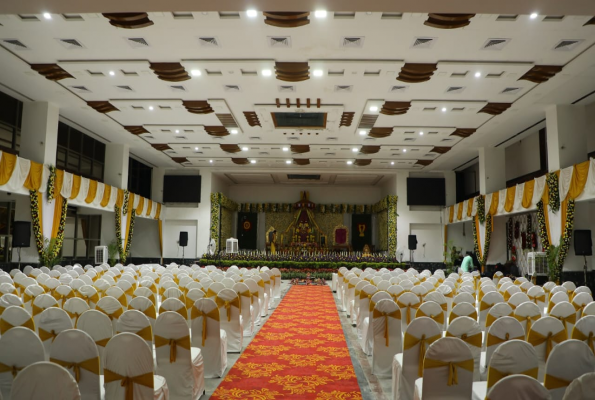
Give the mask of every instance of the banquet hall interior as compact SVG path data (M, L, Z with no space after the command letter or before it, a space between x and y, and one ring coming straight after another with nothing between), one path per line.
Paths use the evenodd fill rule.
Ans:
M497 1L377 0L238 1L141 0L116 1L25 0L0 2L0 399L123 400L275 400L594 399L595 387L595 262L591 254L595 225L595 3L581 0Z

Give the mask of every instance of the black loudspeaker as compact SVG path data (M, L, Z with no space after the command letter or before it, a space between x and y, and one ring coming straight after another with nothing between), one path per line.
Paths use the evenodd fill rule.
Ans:
M592 256L592 249L591 230L575 230L573 234L574 234L574 245L575 255L580 256Z
M179 234L179 246L186 247L188 243L188 232L184 232L182 230Z
M417 248L417 240L416 235L409 235L408 238L408 249L411 250L416 250Z
M27 221L15 221L13 224L13 238L12 245L14 248L21 247L30 247L31 223Z

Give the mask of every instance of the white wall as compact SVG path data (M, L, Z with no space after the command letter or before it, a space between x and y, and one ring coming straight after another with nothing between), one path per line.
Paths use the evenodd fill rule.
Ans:
M513 144L505 149L506 173L506 179L507 181L539 170L540 166L539 137L539 133L537 128L534 129L537 130L525 138Z
M133 238L129 257L143 257L160 258L160 253L159 235L158 226L158 222L159 221L145 218L136 218L135 221Z
M507 217L503 216L499 217L493 217L493 231L490 238L490 248L488 256L487 264L495 264L500 263L504 264L507 260L506 253L507 240L506 233L506 225Z
M462 255L469 251L474 251L473 229L471 220L465 222L457 223L448 225L448 241L451 242L452 240L452 245L458 248L462 248Z
M442 224L426 224L410 223L411 234L417 235L417 249L414 253L414 262L439 262L443 261L443 242Z
M188 245L184 250L185 259L194 260L197 256L197 245L200 245L197 241L197 220L183 219L169 219L163 222L163 230L164 258L182 258L182 247L178 247L179 233L183 231L188 232ZM200 253L201 255L204 251L208 243L206 241L201 248Z
M233 185L228 188L229 193L228 197L233 200L239 203L263 203L267 202L274 203L292 203L300 201L300 191L308 191L310 201L317 203L324 203L373 204L379 201L382 197L383 190L382 187L368 186L363 187L319 186L306 186L298 185L294 186L276 185Z
M586 120L587 132L587 144L588 152L590 153L595 151L595 103L593 103L586 107L586 114L587 122Z
M579 202L575 203L574 230L588 229L591 230L592 243L595 243L595 204L594 200L589 202ZM568 271L582 271L584 267L584 256L575 256L574 245L574 236L573 236L566 260L565 261L563 270ZM591 257L586 257L587 261L587 269L590 271L595 266L592 255Z

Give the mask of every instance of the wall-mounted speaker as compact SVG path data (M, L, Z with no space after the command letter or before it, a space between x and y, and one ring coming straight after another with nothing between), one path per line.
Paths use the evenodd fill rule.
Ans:
M182 231L179 234L179 246L184 247L186 247L188 244L188 232Z
M411 250L416 250L417 248L417 240L416 235L409 235L408 238L408 249Z
M30 221L15 221L13 224L13 239L12 244L13 248L22 247L30 247L31 225Z
M574 236L574 245L575 255L580 256L592 256L592 247L591 230L575 230L573 234Z

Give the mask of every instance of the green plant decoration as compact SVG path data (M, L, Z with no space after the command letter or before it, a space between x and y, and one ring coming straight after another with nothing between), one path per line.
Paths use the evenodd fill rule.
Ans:
M548 187L549 193L549 206L551 210L555 213L560 209L559 186L559 182L557 173L548 173L546 179Z
M109 265L113 267L116 263L117 257L119 252L118 248L118 244L116 239L114 239L107 245L108 251L108 261Z

